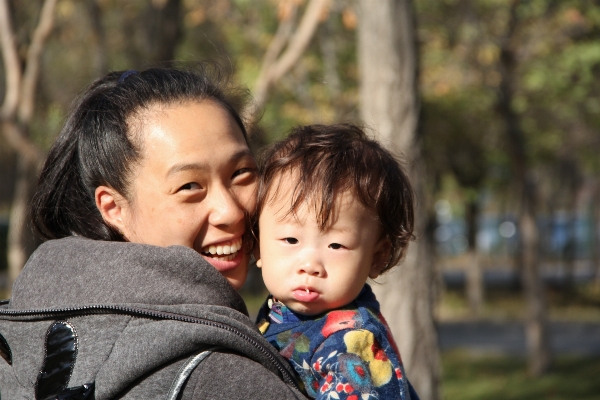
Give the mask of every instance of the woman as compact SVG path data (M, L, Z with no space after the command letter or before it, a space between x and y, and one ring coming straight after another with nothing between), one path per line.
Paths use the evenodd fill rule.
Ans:
M255 207L256 166L247 144L246 130L232 99L204 72L162 68L110 74L94 83L77 102L48 156L32 206L33 224L47 241L33 254L13 288L13 297L0 311L0 394L3 398L72 399L152 398L187 399L228 398L304 398L297 390L291 370L255 329L237 292L246 279L250 246L245 218Z

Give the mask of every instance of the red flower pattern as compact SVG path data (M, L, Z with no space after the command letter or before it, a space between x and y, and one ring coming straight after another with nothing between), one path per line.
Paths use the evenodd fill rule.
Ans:
M355 318L358 314L358 312L351 310L336 310L338 311L333 311L328 314L327 315L325 324L322 329L322 333L325 338L338 331L346 329L352 329L357 327L357 322Z
M398 379L402 379L403 376L402 371L400 368L395 368L395 372Z
M321 368L320 359L316 361L313 365L313 367L315 371L320 373L321 372Z
M360 365L356 365L354 369L357 374L362 378L365 377L366 373L364 368Z
M374 357L374 359L384 361L388 361L388 358L384 351L381 348L377 342L375 342L371 347Z

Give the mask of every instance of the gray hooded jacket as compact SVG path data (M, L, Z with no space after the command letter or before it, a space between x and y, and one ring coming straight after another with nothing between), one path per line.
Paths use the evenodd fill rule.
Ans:
M244 302L221 274L192 249L176 246L166 248L130 243L106 242L74 237L46 242L31 257L13 288L12 299L0 306L0 393L1 399L253 399L290 399L305 398L297 390L293 373L285 360L264 340L248 317Z

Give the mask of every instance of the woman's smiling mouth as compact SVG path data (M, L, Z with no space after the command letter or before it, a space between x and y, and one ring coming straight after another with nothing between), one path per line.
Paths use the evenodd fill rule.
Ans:
M239 238L232 241L221 243L214 245L209 245L202 248L201 253L204 256L214 259L222 261L230 261L236 258L238 252L242 247L242 240L243 239Z

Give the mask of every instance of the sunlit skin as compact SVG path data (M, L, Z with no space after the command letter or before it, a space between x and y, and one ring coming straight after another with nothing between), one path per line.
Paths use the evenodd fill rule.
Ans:
M127 200L121 197L109 188L101 187L96 190L96 201L105 219L120 230L129 241L160 246L180 245L189 247L197 251L225 277L234 288L240 289L247 277L249 255L241 243L246 230L246 215L254 210L257 178L256 164L245 141L239 126L221 106L210 100L199 102L189 102L160 108L156 106L145 112L132 123L139 123L137 137L141 142L142 161L135 168L131 181L130 195ZM104 203L110 204L110 195L114 195L114 206L102 208Z
M293 179L282 179L276 196L270 196L259 217L260 258L256 264L262 268L263 281L270 292L278 300L294 311L304 315L314 316L346 305L357 297L368 277L376 278L385 266L390 253L390 241L382 235L382 229L373 212L365 207L348 191L337 196L332 219L324 231L320 230L314 210L304 204L295 215L286 215L291 203L290 190Z

